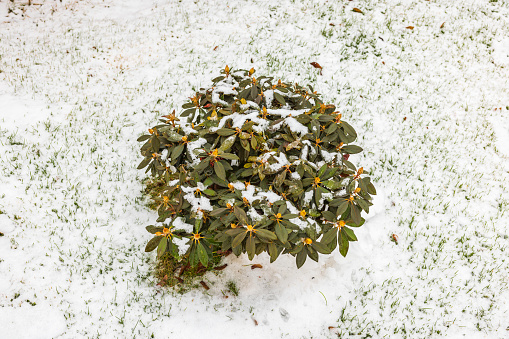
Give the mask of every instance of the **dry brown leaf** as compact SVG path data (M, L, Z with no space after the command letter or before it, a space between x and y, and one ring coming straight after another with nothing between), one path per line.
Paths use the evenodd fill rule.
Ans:
M251 267L251 269L259 268L263 268L264 267L260 264L253 264Z
M322 67L316 62L311 62L310 64L315 68L322 69Z
M222 270L224 269L229 265L225 264L220 266L214 267L214 270L219 270L217 271Z
M200 281L200 283L205 290L209 290L210 289L208 285L203 281Z
M414 26L408 26L404 28L412 30L414 29Z
M216 46L212 49L215 51L217 50L218 46Z
M358 13L364 14L361 10L357 8L353 8L353 10L351 11Z
M253 319L255 326L258 326L258 324L257 320L253 318Z
M392 234L391 239L392 237L392 239L396 244L397 246L398 242L398 236L396 234Z
M440 27L441 30L444 26L445 22L443 22Z

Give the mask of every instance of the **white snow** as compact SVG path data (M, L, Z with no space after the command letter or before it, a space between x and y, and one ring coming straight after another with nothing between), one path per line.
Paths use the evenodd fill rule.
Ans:
M509 67L509 37L506 37L501 40L497 41L494 42L493 47L494 51L493 52L493 58L495 63L501 66L508 67Z
M364 338L507 338L509 308L508 273L509 202L508 127L509 90L507 21L509 9L502 1L315 1L227 1L98 1L42 0L29 7L26 1L0 1L0 231L5 234L0 239L0 338L165 337L194 338ZM264 268L252 270L247 257L226 256L227 269L203 277L211 290L196 289L182 295L158 288L153 273L155 254L142 252L151 236L143 227L153 224L158 214L147 207L141 182L147 175L135 168L141 160L137 138L158 123L158 117L179 109L200 88L207 88L227 63L232 68L256 69L256 76L265 74L291 82L312 85L359 133L358 145L366 151L349 159L369 173L379 193L363 226L354 229L359 241L352 243L346 259L336 251L315 263L309 259L298 271L293 256L284 255L271 265L266 254L254 258ZM260 130L267 128L256 109L252 111ZM229 280L239 287L238 297L228 291ZM315 150L307 140L302 156ZM318 62L323 68L322 75L309 62Z
M6 234L10 233L14 231L16 226L15 225L13 221L6 215L4 214L0 214L0 232Z
M188 233L194 233L194 225L192 225L188 223L186 223L182 217L177 217L172 221L172 225L178 230L182 230Z

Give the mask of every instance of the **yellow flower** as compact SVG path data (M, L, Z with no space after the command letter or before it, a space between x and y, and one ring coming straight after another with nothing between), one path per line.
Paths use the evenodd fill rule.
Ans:
M344 220L340 220L336 225L336 227L340 229L344 227L346 224Z
M194 233L193 236L193 240L194 242L198 242L200 240L198 239L204 238L198 233Z
M158 236L164 236L168 238L171 238L173 233L171 230L171 229L165 227L164 229L163 227L163 232L156 232L155 235Z
M256 233L256 228L255 230L253 225L247 225L246 228L247 226L247 231L250 232Z
M311 243L313 242L311 238L305 238L304 240L303 238L303 243L307 245L313 244Z
M306 218L306 214L307 214L305 210L301 210L299 214L300 214L300 218L301 216L304 220Z
M361 190L360 186L359 188L358 186L354 191L354 193L358 194Z
M214 158L216 158L220 155L217 153L219 152L217 148L215 149L211 152L208 155Z

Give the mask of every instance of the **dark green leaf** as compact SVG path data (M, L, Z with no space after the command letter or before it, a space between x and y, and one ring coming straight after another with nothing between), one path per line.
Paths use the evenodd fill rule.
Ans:
M352 221L357 225L359 225L361 222L361 217L359 209L356 205L351 205L351 213Z
M327 220L333 222L337 221L335 220L337 219L335 214L329 211L322 211L322 216Z
M313 242L311 245L313 249L314 249L318 252L324 254L329 254L330 252L329 248L323 244L319 242Z
M348 251L349 247L349 241L348 241L346 233L341 230L342 231L338 232L338 248L341 255L345 257Z
M247 233L248 233L247 231L243 230L244 231L240 233L236 236L235 237L232 242L232 248L234 248L240 245L245 238Z
M249 223L246 213L244 210L237 206L235 206L234 209L234 213L237 219L244 225L248 225Z
M236 131L232 129L226 128L221 128L217 130L216 133L222 136L229 136L236 133Z
M335 240L338 232L337 228L332 228L324 234L321 240L322 243L327 244L331 243L332 240Z
M142 135L144 136L140 136L137 140L138 142L142 142L150 138L152 136L148 135Z
M297 268L303 267L301 266L305 263L307 256L307 251L304 249L297 254L296 258L296 262Z
M209 259L207 252L205 248L201 242L198 242L197 245L197 250L198 256L200 261L203 266L207 267Z
M225 180L226 180L226 175L225 170L223 166L220 162L216 162L214 165L214 170L216 174L220 179Z
M255 252L255 241L253 236L251 235L250 235L247 240L246 243L246 251L248 255L249 260L251 260L254 258Z
M153 237L147 244L145 250L145 252L150 252L152 251L158 246L161 239L165 237L159 236L155 236L157 237Z
M152 159L150 158L146 158L138 165L137 169L141 169L145 167L150 163Z
M362 152L363 149L361 147L354 145L346 145L348 146L343 146L342 151L343 153L352 154L356 154Z
M269 241L272 240L276 240L276 235L272 232L268 230L262 229L257 229L256 232L257 236L261 239Z
M343 229L348 237L350 241L356 241L358 240L354 232L354 231L347 227L344 227Z
M286 243L288 239L288 233L285 227L283 226L279 223L277 223L275 227L275 232L277 236L277 237L282 243Z
M283 107L286 103L286 102L283 96L280 94L276 92L274 92L274 97Z
M160 257L165 251L167 246L168 240L166 237L162 237L158 245L157 252L157 256Z
M275 244L274 243L270 243L269 245L268 243L268 252L270 256L270 261L271 263L275 261L279 255L279 252Z
M176 146L173 150L171 154L171 158L173 162L174 161L181 155L183 151L185 146L184 144L179 144L181 145Z

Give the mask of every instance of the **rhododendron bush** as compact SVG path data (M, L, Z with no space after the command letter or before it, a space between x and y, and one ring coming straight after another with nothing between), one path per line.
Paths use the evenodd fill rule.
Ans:
M353 127L345 121L334 105L323 103L319 95L312 87L286 83L266 76L255 77L254 70L230 70L227 65L221 75L213 80L212 87L200 90L182 106L183 111L163 116L160 124L149 129L149 134L141 136L138 140L145 143L140 150L145 159L138 166L151 174L158 183L151 191L159 217L156 225L147 226L147 230L155 236L146 245L146 251L157 250L159 256L168 253L195 266L200 263L206 267L215 255L233 252L236 256L246 252L250 260L262 252L267 252L272 262L281 254L289 254L296 257L297 267L301 267L308 257L318 262L319 254L328 254L337 248L343 256L347 254L350 242L357 240L353 229L365 223L361 213L368 213L375 190L370 178L364 175L362 167L358 168L349 161L349 155L361 152L362 148L354 144L357 134Z

